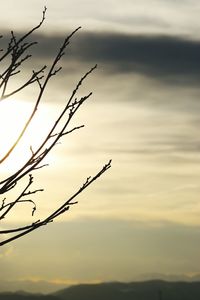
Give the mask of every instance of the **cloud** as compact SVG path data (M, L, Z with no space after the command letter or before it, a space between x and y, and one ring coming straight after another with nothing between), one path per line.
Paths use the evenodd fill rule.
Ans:
M70 65L70 62L77 64L86 63L90 65L96 63L106 71L114 74L123 73L136 73L162 81L173 83L186 84L190 85L199 83L200 77L200 41L190 40L187 38L163 35L135 35L119 33L93 32L80 32L72 41L69 47L66 51L67 57L62 63L66 67ZM40 43L33 51L35 59L43 62L48 61L55 55L56 51L60 46L64 37L57 35L45 36L37 34L33 38Z
M199 232L199 226L189 226L170 222L152 221L145 220L144 222L134 220L134 217L129 221L112 220L104 218L100 220L88 219L84 219L75 220L66 224L55 223L50 230L38 231L37 234L22 240L18 245L18 249L16 258L13 262L13 267L18 272L10 271L10 275L14 273L17 278L43 278L52 284L66 284L74 282L88 282L99 279L106 280L129 280L141 273L155 272L176 274L178 273L199 272L196 262L199 258L199 250L200 245ZM36 240L40 240L39 247L34 247ZM51 263L54 257L57 252L56 260L56 264ZM35 287L37 282L32 282L32 289ZM68 280L55 280L55 278L59 279L70 279ZM21 261L22 254L24 259ZM87 264L87 270L84 268ZM28 258L26 253L29 253Z

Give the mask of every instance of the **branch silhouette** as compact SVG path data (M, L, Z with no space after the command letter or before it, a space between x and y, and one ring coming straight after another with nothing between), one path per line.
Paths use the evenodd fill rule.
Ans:
M84 102L91 98L92 92L80 97L77 94L80 88L89 75L97 68L97 64L88 70L80 79L75 86L69 98L53 123L44 139L40 143L36 150L30 146L30 156L24 164L16 171L0 181L0 195L6 196L10 190L14 190L19 183L24 184L23 178L27 178L27 182L14 200L10 201L5 197L1 200L0 213L0 223L8 218L11 212L15 212L16 207L28 204L32 206L31 216L33 217L37 209L37 203L31 199L32 195L43 191L43 188L37 189L32 188L34 181L32 173L39 170L49 165L42 163L44 159L51 151L60 140L60 139L85 126L81 125L70 128L69 127L73 118ZM10 155L15 148L19 146L22 138L33 120L42 100L44 93L48 86L50 80L60 72L62 68L59 64L72 38L82 27L78 27L65 38L53 60L49 67L45 65L37 71L33 70L31 76L27 79L17 88L8 92L8 87L14 77L19 75L25 61L27 61L32 55L26 52L38 43L36 42L30 42L26 39L31 36L37 30L41 27L45 19L47 9L45 6L42 14L42 18L38 25L33 28L20 38L16 37L15 33L11 30L11 36L6 50L0 48L2 55L0 58L0 64L6 60L6 65L0 73L0 101L7 101L5 100L31 85L36 84L38 92L32 111L25 121L21 131L10 147L0 159L0 165L8 160ZM78 203L75 198L107 171L111 166L111 159L93 177L88 177L81 187L78 188L70 198L62 202L64 203L43 219L34 221L24 226L15 228L9 228L4 230L0 230L0 236L5 237L0 242L0 246L7 244L39 228L52 222L62 214L69 211L70 207ZM0 34L0 39L4 38Z

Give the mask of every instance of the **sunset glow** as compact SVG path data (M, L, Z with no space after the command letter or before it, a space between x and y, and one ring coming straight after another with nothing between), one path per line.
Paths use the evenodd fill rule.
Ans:
M27 217L33 222L42 215L46 215L80 188L89 176L93 175L112 158L112 168L77 198L78 204L51 224L35 231L0 250L0 279L5 285L12 281L14 287L27 279L32 285L40 283L43 288L48 283L47 290L56 290L55 285L105 281L127 281L157 278L181 278L191 281L200 274L199 262L200 258L200 121L200 21L200 2L191 0L180 1L154 0L104 0L100 1L64 0L32 1L32 6L28 0L7 0L1 4L1 49L6 49L11 30L15 30L18 38L40 22L43 8L47 4L47 15L43 25L29 40L39 42L29 49L32 56L24 65L21 72L12 78L12 85L17 86L32 74L33 69L38 70L46 65L48 71L66 36L78 26L83 26L72 38L57 66L63 68L49 82L36 114L27 131L7 161L0 165L2 179L23 164L44 138L82 76L93 66L98 65L97 69L85 80L77 94L77 100L92 92L91 98L83 104L68 129L85 124L85 127L64 136L45 160L49 166L34 172L34 187L43 188L44 192L34 196L39 203L33 219L28 205L14 216L12 222L17 225ZM4 156L22 129L33 108L40 87L37 82L28 89L0 102L0 159ZM4 228L8 220L4 219L0 227Z

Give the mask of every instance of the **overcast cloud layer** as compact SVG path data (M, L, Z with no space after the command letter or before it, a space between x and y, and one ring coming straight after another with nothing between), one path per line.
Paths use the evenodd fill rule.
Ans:
M29 4L26 0L21 0L17 2L14 0L8 0L2 3L1 8L2 14L0 22L2 28L7 28L12 29L16 28L20 29L24 28L24 24L29 27L38 22L44 5L48 6L47 21L48 26L45 29L45 31L64 32L69 28L73 28L80 25L87 29L94 29L100 31L104 30L109 31L121 32L150 33L159 33L185 35L189 35L199 39L200 26L199 21L200 3L195 0L176 1L158 0L124 0L123 3L119 0L102 0L101 2L90 0L85 1L75 0L60 0L56 2L52 0L45 1L41 0L34 0L34 7Z
M132 35L116 33L98 33L92 32L90 33L80 32L72 40L67 53L67 58L66 62L69 63L69 60L76 62L92 64L97 63L105 70L115 74L120 73L136 73L153 78L160 81L168 81L172 84L192 84L199 85L200 75L200 42L179 37L154 35L150 36L140 35ZM61 44L64 37L60 36L45 36L37 35L33 38L39 43L33 50L34 60L47 61L55 55L57 49Z
M28 0L8 0L2 3L0 24L4 35L11 29L15 29L19 34L38 23L44 4L48 5L47 18L44 25L32 38L40 43L33 50L33 58L26 65L26 75L44 64L49 64L63 40L64 33L82 24L83 28L73 39L61 63L63 71L52 79L49 86L48 101L43 101L47 109L39 126L41 128L51 114L49 107L55 112L65 100L66 95L84 72L97 63L99 67L84 84L82 92L94 91L91 101L83 107L83 111L78 116L77 125L85 123L85 128L57 146L52 163L42 174L39 182L45 190L41 197L42 214L51 209L57 199L61 201L82 182L83 178L96 172L100 165L112 157L114 166L99 182L79 198L79 205L54 226L46 227L30 236L4 249L0 254L0 262L1 276L14 280L35 278L63 282L102 280L131 280L143 273L185 274L189 275L199 273L199 242L200 206L199 202L200 188L200 139L199 135L200 113L199 90L200 70L200 2L193 0L176 1L166 0L103 0L99 2L91 0L48 0L47 4L40 0L32 0L32 7ZM34 99L36 89L33 85L33 92L27 89L21 100ZM23 72L11 82L17 85L19 80L24 78Z

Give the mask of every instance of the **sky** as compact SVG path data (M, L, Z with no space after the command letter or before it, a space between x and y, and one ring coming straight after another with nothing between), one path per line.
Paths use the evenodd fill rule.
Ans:
M200 258L200 142L199 133L200 117L199 90L200 70L200 25L199 21L200 3L196 0L123 0L84 1L80 0L15 1L8 0L1 5L0 29L4 37L1 41L3 47L11 29L19 36L40 22L43 6L47 5L46 23L31 37L39 43L33 49L33 57L24 66L23 72L12 80L10 88L18 85L31 71L50 63L65 36L79 26L83 27L73 38L61 62L63 69L50 83L33 125L25 137L25 150L18 149L10 158L10 162L1 165L1 178L21 165L28 152L28 145L38 143L69 96L76 83L84 73L97 63L99 67L89 77L81 89L81 96L92 90L93 94L74 119L76 125L85 124L85 127L63 138L46 160L50 164L33 175L36 188L44 188L44 192L33 196L37 204L36 218L47 214L80 187L88 176L96 173L108 160L112 158L112 167L96 182L78 197L79 204L54 222L0 249L0 290L22 288L29 290L52 291L71 284L87 282L143 280L156 277L171 279L177 278L196 279L200 273L198 262ZM15 128L21 126L35 99L37 88L34 86L1 103L1 128L7 128L1 132L1 155L7 148ZM25 206L0 224L1 228L32 221L31 207Z

